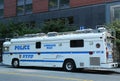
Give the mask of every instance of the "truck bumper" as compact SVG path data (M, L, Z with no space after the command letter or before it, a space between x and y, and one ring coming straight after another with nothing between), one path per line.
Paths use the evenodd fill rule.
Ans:
M118 63L102 63L101 66L103 68L114 68L118 67Z

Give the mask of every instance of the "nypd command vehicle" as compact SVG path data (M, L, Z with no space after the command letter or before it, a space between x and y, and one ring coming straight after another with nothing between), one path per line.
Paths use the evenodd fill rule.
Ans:
M14 66L13 67L25 66L29 66L48 67L63 68L67 71L72 71L76 69L77 68L112 68L117 67L118 64L114 62L114 52L113 47L114 49L114 42L113 44L114 38L109 31L108 31L104 28L98 28L97 30L89 29L78 30L73 32L66 32L60 33L54 32L50 32L47 34L42 33L34 34L28 34L22 37L14 38L6 40L3 45L3 64L10 65Z

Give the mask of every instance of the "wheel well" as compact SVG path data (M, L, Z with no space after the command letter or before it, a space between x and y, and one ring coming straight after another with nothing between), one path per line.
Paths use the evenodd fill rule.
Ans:
M75 65L76 67L76 65L74 60L70 58L68 58L64 60L63 67L66 61L73 61Z
M20 61L19 60L18 58L13 58L12 61L12 65L15 60L16 60Z

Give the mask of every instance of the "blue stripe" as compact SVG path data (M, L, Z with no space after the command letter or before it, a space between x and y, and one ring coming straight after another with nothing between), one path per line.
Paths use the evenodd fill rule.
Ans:
M2 54L11 54L9 53L16 54L37 54L37 52L5 52Z
M81 52L11 52L14 54L39 54L37 53L44 54L89 54L89 52L85 51ZM5 52L2 54L10 54L10 52Z
M84 52L41 52L41 54L86 54L90 53L86 51Z
M37 53L44 54L89 54L90 51L85 51L79 52L81 51L78 51L74 52L5 52L2 54L8 54L12 53L13 54L39 54ZM95 53L99 54L103 54L105 52L103 51L99 51L100 52L98 53L98 51L94 51L92 52Z
M65 61L59 60L19 60L22 62L63 62Z

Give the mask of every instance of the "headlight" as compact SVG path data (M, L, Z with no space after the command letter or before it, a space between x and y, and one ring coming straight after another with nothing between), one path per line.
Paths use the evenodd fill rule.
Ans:
M9 51L9 47L4 47L4 50L2 51Z

